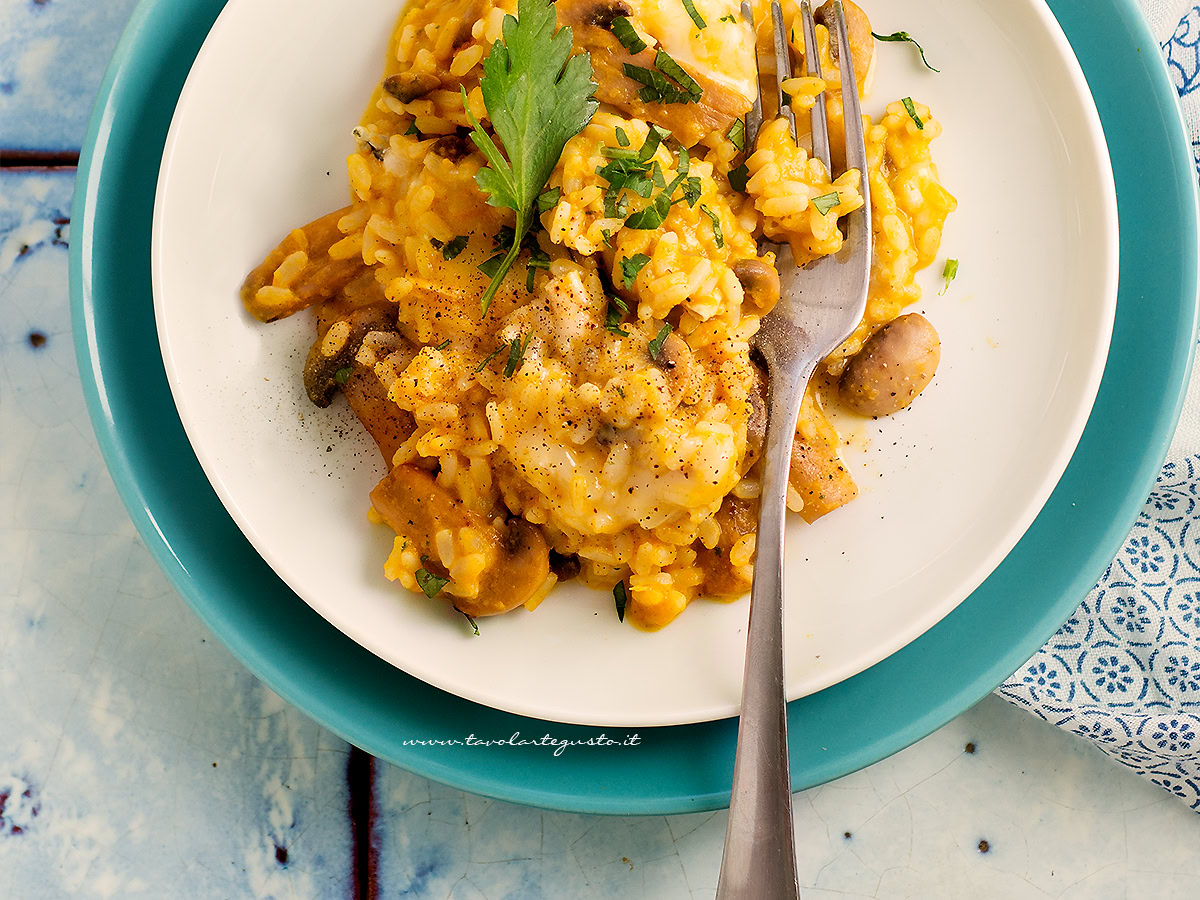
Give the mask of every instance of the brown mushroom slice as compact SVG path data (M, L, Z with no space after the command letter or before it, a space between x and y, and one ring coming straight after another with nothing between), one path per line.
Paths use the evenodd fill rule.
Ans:
M763 314L771 311L779 300L781 291L780 277L776 268L761 258L743 258L734 262L731 267L746 294Z
M418 556L453 579L441 595L463 613L476 617L501 614L520 606L544 586L550 571L548 546L538 527L516 516L497 526L490 519L472 511L456 499L427 472L407 464L393 468L371 492L371 502L378 513L397 534L408 541ZM460 565L467 572L477 572L462 594L457 593L454 578ZM447 561L441 551L452 546L455 555Z
M934 326L921 315L914 313L898 317L871 336L846 366L839 381L839 399L846 408L863 416L885 416L908 407L933 379L940 360L940 339Z
M858 492L855 482L838 455L840 438L817 402L816 391L810 385L802 404L796 438L793 443L789 477L789 483L804 502L800 516L810 524L854 499Z
M696 564L704 573L703 590L704 595L711 598L729 598L741 596L751 588L751 582L743 576L743 568L733 566L729 561L729 550L742 536L755 532L757 527L758 503L757 499L740 499L731 495L726 497L715 518L721 529L721 535L716 546L710 549L698 544Z
M356 309L346 318L333 323L318 336L310 348L303 368L303 381L310 401L320 408L328 407L340 383L346 381L352 371L354 357L368 332L374 330L395 331L395 311L390 305L381 304Z
M347 207L315 220L291 232L246 278L241 289L241 298L248 312L262 322L271 322L291 315L316 303L330 298L362 272L365 266L359 253L348 259L330 259L329 248L344 237L336 223L352 209ZM275 283L277 274L282 274L279 285Z
M409 71L392 74L383 79L381 90L403 103L408 103L421 98L441 86L441 79L436 75L428 73L418 73Z
M655 69L655 49L647 48L636 54L629 54L609 28L613 18L634 16L640 0L556 0L558 24L571 26L576 52L590 52L597 89L596 98L635 117L647 120L668 129L684 145L690 147L712 131L724 132L752 107L753 93L730 85L744 81L740 74L719 72L693 63L668 45L665 49L701 87L702 93L697 103L645 103L638 94L644 86L626 75L624 65L629 64L651 70ZM694 27L681 3L678 10L680 21L671 34L686 40L689 29ZM749 29L742 29L740 37L749 48L754 44ZM730 54L729 63L734 66L743 54Z
M848 39L858 91L863 94L870 75L874 59L874 39L870 22L865 12L851 0L843 0ZM830 54L835 63L839 62L841 49L838 42L833 0L828 0L815 11L814 17L817 23L827 26L830 36Z
M373 371L357 365L340 387L352 410L379 448L389 469L397 451L414 431L414 421L411 413L402 409L389 399L385 388Z

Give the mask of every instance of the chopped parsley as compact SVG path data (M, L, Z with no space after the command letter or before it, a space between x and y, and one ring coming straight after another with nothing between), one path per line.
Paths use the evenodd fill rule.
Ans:
M486 356L477 366L474 371L477 374L483 371L493 359L497 357L506 348L502 345Z
M473 629L474 636L480 636L480 631L477 622L472 616L455 606L455 610L459 612L467 621Z
M444 259L448 261L454 259L461 254L467 245L469 239L469 235L458 235L440 248Z
M622 275L623 286L628 289L632 288L637 276L640 272L650 261L650 257L645 254L639 253L632 256L623 258L620 262L620 266Z
M519 254L523 240L533 222L536 203L568 140L583 130L598 108L589 53L572 56L572 32L569 26L557 29L555 5L545 0L519 0L517 17L505 16L502 28L503 40L494 42L484 62L480 86L491 127L504 146L504 154L471 113L464 86L460 90L473 141L489 163L474 176L479 187L489 196L489 204L515 211L513 245L490 275L491 281L481 298L481 311L484 316L503 278Z
M689 16L696 25L698 29L703 29L707 27L706 22L697 9L694 4L694 0L682 0L683 5Z
M561 187L554 187L539 194L536 203L537 209L539 214L546 212L555 207L558 203L561 197Z
M700 86L675 60L662 50L656 50L654 70L628 63L623 64L624 75L644 86L638 92L639 99L645 103L681 103L685 104L696 102L701 98L703 92Z
M630 146L630 141L623 127L617 126L614 131L618 144L622 147L626 147Z
M813 207L823 216L828 214L832 209L838 205L840 201L840 197L838 191L834 191L827 194L816 197L811 200Z
M907 97L900 100L909 116L911 117L919 130L924 130L924 123L917 112L911 97Z
M682 190L685 201L689 207L694 207L701 195L702 191L702 185L701 181L698 177L692 176L685 179Z
M531 293L534 289L535 269L549 269L551 260L549 254L536 245L530 248L530 257L527 265L526 288Z
M509 355L504 368L504 378L511 378L519 368L525 352L532 336L532 333L526 335L524 342L522 342L519 336L511 340L509 347Z
M701 211L710 219L717 248L722 248L724 245L724 240L719 215L706 205L702 204L700 207Z
M613 589L613 593L618 621L623 622L628 601L628 595L624 580L617 582Z
M624 146L619 147L603 146L600 149L601 155L606 158L626 161L638 159L638 151L632 149Z
M652 360L656 361L661 352L666 339L673 329L669 323L664 323L657 335L648 345L648 350Z
M440 343L441 344L436 345L434 349L441 351L445 350L450 345L451 341L447 339Z
M610 30L629 54L635 55L646 49L647 45L639 36L627 17L615 17L609 25Z
M428 598L436 597L450 580L430 573L426 568L428 557L421 557L422 566L414 574L418 585Z
M353 373L353 366L347 366L337 370L334 377L337 384L344 385Z
M910 43L917 48L921 58L922 63L930 70L940 73L940 70L934 67L928 63L923 49L919 43L906 31L898 31L888 35L882 35L872 32L873 39L883 42L906 42Z
M727 14L720 17L719 21L724 22L733 23L737 23L737 18L732 14Z
M601 229L601 232L605 245L611 248L612 246L612 233L607 229Z
M408 128L404 133L406 135L417 136L418 138L422 137L420 132L415 124L415 118L414 121L410 124Z
M745 149L745 120L740 118L735 120L729 129L726 136L740 152Z
M494 255L478 265L478 269L490 278L495 279L497 274L507 255L507 252L501 252Z
M951 283L956 277L959 265L958 259L947 259L943 270L944 286L938 295L944 295L948 289Z
M736 191L745 193L749 176L747 164L744 162L728 172L728 180L731 187Z
M623 310L619 307L624 306L618 298L610 297L610 303L606 311L605 328L612 333L624 337L628 337L630 333L620 327L622 322Z

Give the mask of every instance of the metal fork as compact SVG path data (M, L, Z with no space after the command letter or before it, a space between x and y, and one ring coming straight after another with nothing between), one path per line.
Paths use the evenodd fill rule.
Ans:
M792 821L783 654L783 534L791 450L803 395L818 362L838 347L861 321L865 308L872 252L869 192L862 120L842 2L833 0L845 123L846 169L859 169L864 207L848 216L844 245L838 253L799 269L787 245L769 245L776 253L781 282L781 300L763 320L754 342L768 369L768 416L762 472L756 563L751 597L742 701L729 816L717 895L718 900L770 900L799 897ZM781 8L777 0L772 3L777 80L780 84L793 69ZM813 154L831 168L825 105L822 94L812 111ZM808 0L801 0L807 74L821 77L813 13ZM753 149L762 121L761 90L746 123L746 146ZM790 122L792 140L797 137L794 115L783 91L778 89L779 110ZM742 16L754 26L749 3L742 2Z

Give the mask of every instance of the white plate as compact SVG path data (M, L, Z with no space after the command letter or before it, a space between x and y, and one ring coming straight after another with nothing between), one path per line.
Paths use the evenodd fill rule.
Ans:
M193 67L175 114L160 172L153 236L155 307L163 356L176 404L198 459L230 513L263 557L309 605L357 642L418 678L490 706L557 721L636 726L692 722L735 714L739 696L748 603L695 602L672 626L651 635L617 623L611 595L571 585L558 590L537 610L481 620L478 638L446 603L408 594L382 577L390 532L367 523L368 492L385 470L376 449L342 401L318 411L306 399L299 374L313 329L307 315L264 327L244 313L236 293L243 277L289 229L347 202L346 156L354 147L350 133L379 74L398 7L379 0L232 0L219 17ZM865 6L878 33L906 29L919 38L941 75L924 71L909 45L880 43L870 114L904 95L928 103L946 128L934 148L943 182L961 203L947 225L941 256L960 259L959 278L939 297L940 261L924 274L925 299L918 305L942 334L943 358L936 380L911 410L883 421L843 420L844 455L862 490L858 500L810 527L795 521L788 535L787 688L792 699L845 679L903 647L946 615L993 571L1040 510L1075 449L1101 379L1116 303L1117 223L1112 177L1099 119L1069 45L1041 0L879 1Z

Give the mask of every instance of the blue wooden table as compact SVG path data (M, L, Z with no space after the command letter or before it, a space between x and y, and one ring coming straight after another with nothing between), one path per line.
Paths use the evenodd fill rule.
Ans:
M100 459L83 404L69 333L66 252L75 161L96 85L134 0L0 0L0 898L141 897L690 898L713 897L726 818L723 812L672 817L610 818L543 812L474 796L407 774L345 744L262 686L210 635L167 584L138 540ZM871 768L796 797L800 874L806 898L1194 898L1200 895L1200 819L1154 786L1139 780L1089 747L992 697L919 744Z

